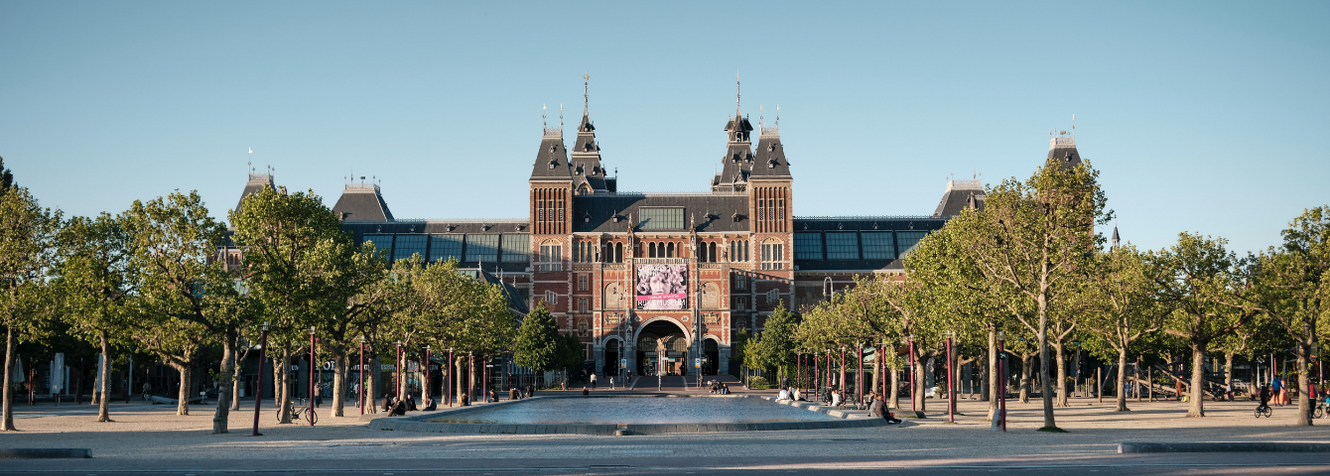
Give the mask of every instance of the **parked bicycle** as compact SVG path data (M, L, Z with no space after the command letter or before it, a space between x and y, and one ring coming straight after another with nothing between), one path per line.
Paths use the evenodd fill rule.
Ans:
M1312 417L1318 419L1323 418L1326 413L1326 401L1322 399L1316 399L1315 402Z
M316 424L318 419L317 414L314 410L309 407L307 399L302 398L293 400L287 402L287 407L293 422L303 420L308 421L311 425ZM281 421L281 409L277 409L276 416L279 422Z

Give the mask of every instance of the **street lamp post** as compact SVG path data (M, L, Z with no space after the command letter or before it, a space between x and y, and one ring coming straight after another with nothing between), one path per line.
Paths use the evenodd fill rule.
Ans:
M309 387L309 417L310 425L314 426L314 416L315 399L314 395L315 381L314 377L315 361L315 334L316 328L311 325L310 332Z
M252 436L262 436L258 429L259 425L259 417L261 410L263 370L265 358L267 338L269 328L269 324L266 320L263 324L261 338L258 369L258 376L256 385L255 400L255 410Z

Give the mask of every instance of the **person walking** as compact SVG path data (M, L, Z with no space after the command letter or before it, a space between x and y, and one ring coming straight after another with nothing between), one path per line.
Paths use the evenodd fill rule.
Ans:
M1282 405L1283 381L1277 376L1271 381L1271 396L1275 401L1276 405ZM1269 398L1266 399L1268 402Z
M615 380L613 376L609 376L609 390L613 391L614 389L615 391Z
M144 402L149 400L152 387L150 383L144 382L142 389L142 394Z
M591 373L590 376L590 382L591 388L593 391L596 387L597 382L597 378L595 373Z

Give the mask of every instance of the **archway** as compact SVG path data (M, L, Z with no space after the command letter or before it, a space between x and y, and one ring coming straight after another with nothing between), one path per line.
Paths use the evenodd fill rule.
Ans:
M717 375L719 363L719 346L717 340L711 337L706 337L703 342L703 356L704 360L703 365L703 375Z
M662 338L664 340L665 352L663 366L667 375L687 375L689 364L689 338L684 329L674 320L665 318L658 318L648 322L638 333L636 349L637 353L637 375L648 376L656 374L657 365L661 364L661 357L658 353L658 347Z
M623 358L622 353L622 347L620 339L614 338L605 340L604 347L604 366L601 373L606 376L615 376L619 374L620 364L620 359Z

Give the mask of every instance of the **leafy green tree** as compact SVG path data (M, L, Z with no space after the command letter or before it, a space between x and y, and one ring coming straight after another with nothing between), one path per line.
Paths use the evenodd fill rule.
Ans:
M187 194L178 192L146 202L136 201L124 215L125 226L132 231L133 266L138 268L143 318L146 327L143 342L155 341L164 344L154 349L160 354L172 354L167 360L181 372L178 414L187 416L191 382L188 362L195 353L197 345L206 339L214 340L223 347L217 375L224 380L213 418L213 434L227 433L232 386L229 380L234 374L234 354L242 330L258 317L255 307L241 291L239 285L218 260L212 260L225 237L225 226L211 218L201 198L195 190Z
M349 353L358 348L363 319L374 317L370 311L387 294L367 293L386 273L386 262L373 246L359 246L341 227L340 220L313 191L288 193L267 187L258 193L246 197L240 210L231 212L230 219L235 228L234 240L244 249L244 273L249 292L260 301L274 325L270 339L278 344L283 362L290 361L293 348L303 344L312 326L320 339L320 347L331 354L335 363L332 405L334 416L344 416ZM284 409L290 397L283 393L278 407Z
M1330 207L1323 206L1307 210L1290 224L1289 228L1283 231L1284 244L1278 249L1273 248L1249 259L1247 281L1252 286L1240 295L1246 298L1241 308L1257 310L1266 315L1294 341L1299 382L1297 426L1311 426L1311 400L1306 389L1310 388L1310 360L1315 347L1322 318L1330 309Z
M767 318L760 339L747 343L753 348L744 352L745 358L744 365L749 368L776 369L777 379L786 374L787 367L796 360L796 353L797 343L794 338L794 333L798 324L798 317L788 309L782 301L772 315Z
M1113 214L1105 208L1106 198L1097 181L1098 173L1088 161L1069 169L1056 160L1051 159L1025 182L1009 178L987 192L984 209L979 213L982 222L957 239L977 268L1000 289L997 301L1008 307L1009 313L1033 332L1039 345L1044 420L1043 431L1058 431L1055 423L1052 381L1049 377L1051 358L1049 350L1049 331L1070 332L1069 325L1058 331L1056 321L1071 314L1060 308L1068 305L1063 292L1070 282L1080 279L1078 268L1084 266L1089 257L1088 251L1102 247L1103 237L1094 231L1096 223L1107 223Z
M58 275L56 282L64 302L64 316L71 326L71 330L99 347L103 356L109 361L112 357L111 346L126 337L134 305L132 301L137 292L138 282L137 269L132 262L131 235L124 225L123 219L103 213L95 218L75 217L61 231L58 238L62 258L56 270ZM102 365L98 376L101 386L93 391L100 396L97 422L109 422L110 365Z
M1143 255L1132 246L1124 246L1105 253L1096 252L1094 261L1085 268L1087 279L1077 296L1084 317L1082 328L1104 346L1093 346L1109 351L1097 353L1106 360L1111 358L1117 361L1116 394L1116 411L1129 411L1126 405L1127 358L1135 342L1143 336L1160 329L1164 312L1152 292L1154 287Z
M14 186L14 182L12 172L10 169L4 167L3 158L0 156L0 194L6 193Z
M36 199L25 188L11 187L0 192L0 287L0 325L5 326L6 334L3 383L3 420L0 424L0 431L14 431L13 413L14 369L16 349L20 342L41 338L45 334L46 326L53 314L51 293L47 278L48 271L56 259L56 237L61 223L61 211L41 207ZM11 179L4 173L6 182Z
M555 369L559 352L560 340L557 324L542 301L535 309L525 316L519 329L514 347L514 362L519 365L537 371L547 371Z
M1164 322L1164 332L1186 341L1192 355L1192 368L1188 417L1203 417L1204 375L1204 359L1211 343L1241 327L1254 313L1233 313L1229 304L1236 301L1237 286L1234 255L1225 249L1226 239L1210 238L1184 232L1180 234L1178 243L1167 249L1147 254L1145 259L1154 271L1151 277L1162 300L1172 305L1173 309Z

